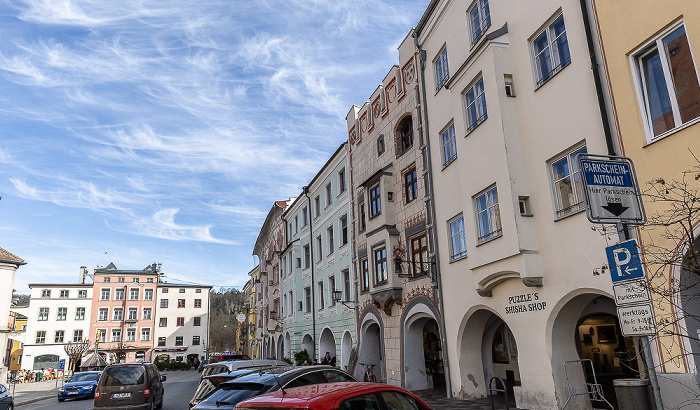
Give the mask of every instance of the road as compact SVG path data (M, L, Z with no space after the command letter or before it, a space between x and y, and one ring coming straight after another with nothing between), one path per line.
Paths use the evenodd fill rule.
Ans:
M194 393L198 385L200 373L193 371L179 371L177 372L166 372L167 380L164 382L165 390L164 410L189 410L188 404ZM32 410L36 409L49 410L93 410L93 399L85 399L69 400L59 403L55 397L18 407L19 410Z

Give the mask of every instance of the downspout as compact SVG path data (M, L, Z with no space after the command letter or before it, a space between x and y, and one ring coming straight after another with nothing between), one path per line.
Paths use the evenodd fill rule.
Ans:
M311 204L309 195L309 187L305 185L302 189L304 194L307 199L308 207L307 207L309 226L309 247L310 255L311 277L311 288L312 304L311 308L312 318L312 328L313 336L312 340L313 344L311 357L312 363L315 359L316 339L316 316L315 293L315 274L314 265L315 265L313 249L313 222Z
M591 23L586 0L580 0L580 4L585 31L587 43L596 90L600 112L608 150L608 155L617 155L613 142L611 129L603 92L599 66L597 62L597 54L594 45ZM641 336L638 340L642 347L643 356L647 370L654 397L655 403L657 409L664 409L655 366L650 346L652 339L648 336ZM618 230L621 241L629 239L630 235L627 224L618 224Z
M443 365L445 373L446 390L447 398L452 398L451 377L448 356L448 347L445 332L446 328L444 316L445 316L444 301L442 294L442 287L440 271L438 242L436 236L434 225L436 218L432 189L433 183L432 164L430 151L429 134L429 128L426 95L425 68L426 52L421 49L418 40L417 35L414 31L414 42L419 54L420 64L422 97L420 96L423 109L422 124L423 134L425 138L424 144L425 148L423 152L424 160L425 200L429 218L428 222L426 226L430 239L429 243L433 246L435 265L435 273L436 289L438 294L440 314L439 316L440 336L443 355Z
M356 274L360 271L357 262L356 231L354 223L351 223L351 256L351 262L353 269L354 299L353 297L354 306L356 333L356 344L354 360L348 362L348 373L354 376L356 364L359 359L360 335L360 331L359 292L359 281ZM350 194L349 197L352 221L357 221L356 216L355 202L354 177L352 158L352 153L349 142L347 147L347 157L348 161Z

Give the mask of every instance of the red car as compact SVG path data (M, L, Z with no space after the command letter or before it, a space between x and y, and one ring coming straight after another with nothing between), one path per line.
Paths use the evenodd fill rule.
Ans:
M396 386L383 384L354 382L355 383L343 382L311 385L281 390L249 399L238 404L235 409L254 409L258 408L273 409L350 410L430 410L430 407L412 393L402 388Z

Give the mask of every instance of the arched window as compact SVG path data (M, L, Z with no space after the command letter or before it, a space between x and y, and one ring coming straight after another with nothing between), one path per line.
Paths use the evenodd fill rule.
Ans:
M397 139L397 155L401 155L411 148L413 144L413 133L412 120L410 116L403 120L400 124L398 128L396 137Z

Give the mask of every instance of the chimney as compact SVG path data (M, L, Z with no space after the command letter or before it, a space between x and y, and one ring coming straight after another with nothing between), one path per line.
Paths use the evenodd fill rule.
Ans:
M85 280L87 272L87 268L85 266L81 266L80 268L79 279L79 284L85 284Z

